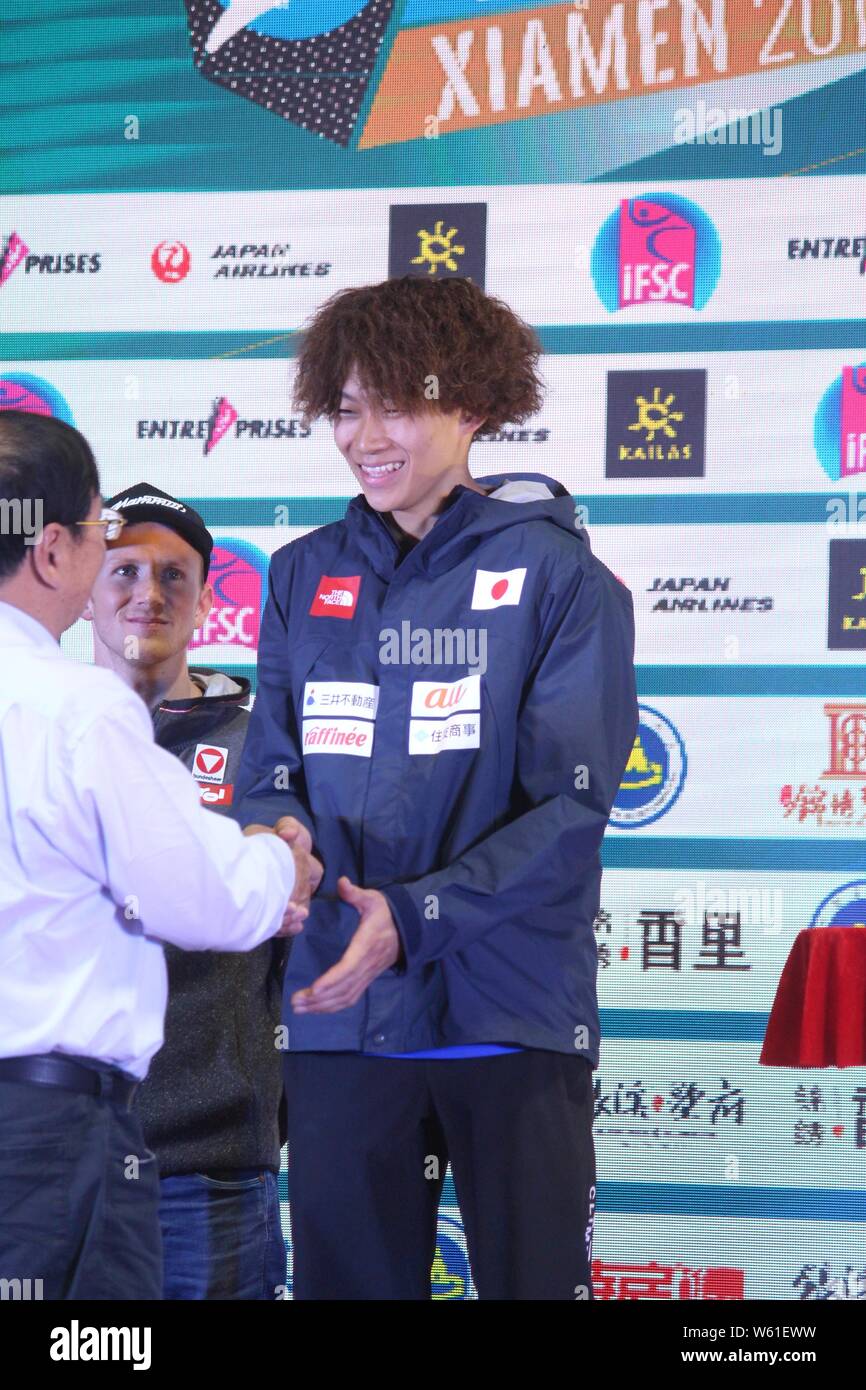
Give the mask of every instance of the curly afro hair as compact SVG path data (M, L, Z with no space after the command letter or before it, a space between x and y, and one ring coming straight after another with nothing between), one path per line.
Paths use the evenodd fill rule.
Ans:
M409 275L373 285L339 291L322 304L302 332L293 399L306 424L322 415L332 421L339 410L343 385L354 368L365 392L375 404L413 413L460 410L484 421L477 432L498 430L508 423L520 423L540 410L544 387L536 369L542 348L532 329L501 300L488 295L467 278L451 277L436 281Z

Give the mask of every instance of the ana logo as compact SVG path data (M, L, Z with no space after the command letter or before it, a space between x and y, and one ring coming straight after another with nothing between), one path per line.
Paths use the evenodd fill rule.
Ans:
M224 783L228 754L227 748L203 744L198 744L195 751L193 765L193 773L197 782L210 785Z
M55 387L40 377L24 373L2 373L0 377L0 410L17 410L57 418L70 425L74 423L68 404Z
M627 829L639 828L657 820L668 811L680 795L686 777L687 761L684 743L677 729L667 717L647 706L639 705L639 727L611 814L610 825L616 828Z
M309 615L350 619L354 618L356 609L361 579L360 575L337 577L322 575L309 611Z
M214 604L203 624L194 634L190 649L217 662L225 662L234 659L249 663L255 661L266 594L266 579L269 562L266 556L245 541L221 538L214 547L209 576L214 592Z
M204 77L314 133L344 145L349 143L395 0L287 0L233 0L229 5L211 0L185 0L195 63Z
M431 1296L433 1300L466 1300L470 1297L471 1277L464 1233L459 1221L439 1215L437 1242L431 1274Z
M515 606L519 605L527 571L524 567L505 572L493 572L480 569L476 571L471 608L476 609L491 609L504 606Z
M866 471L866 364L843 367L842 375L833 381L822 397L816 410L813 435L815 448L824 471L835 481L863 475Z
M721 263L720 241L714 226L702 209L689 200L670 194L651 194L622 201L618 210L600 228L589 265L598 295L608 312L641 305L669 304L701 310L706 305L718 281Z
M19 266L29 253L29 248L14 230L6 239L0 258L0 288L4 285L6 281Z
M409 274L440 278L456 275L469 278L480 287L484 288L486 260L486 219L487 205L483 203L450 204L412 204L391 206L389 220L389 279Z
M606 478L704 477L707 373L704 369L649 371L609 371L607 377Z
M853 539L831 541L829 547L828 626L828 648L836 651L866 648L866 541Z
M163 241L156 246L151 256L151 268L158 279L164 283L177 283L186 277L191 267L191 255L185 244L179 241Z
M233 801L233 783L216 787L208 787L202 783L201 776L197 773L197 779L202 787L202 793L200 799L201 803L209 807L224 806L230 806Z
M808 925L814 927L840 926L866 928L866 880L855 880L835 889L820 903Z

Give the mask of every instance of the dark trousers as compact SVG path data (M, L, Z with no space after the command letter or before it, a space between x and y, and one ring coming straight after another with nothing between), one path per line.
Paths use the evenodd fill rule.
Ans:
M286 1247L281 1228L277 1173L268 1170L240 1169L218 1173L190 1173L161 1178L160 1222L162 1231L164 1263L163 1297L168 1300L277 1300L285 1298L286 1274Z
M0 1279L30 1281L28 1296L49 1299L134 1300L161 1299L162 1262L158 1215L158 1180L155 1156L146 1149L137 1117L107 1100L30 1082L0 1081Z
M477 1059L438 1061L384 1059L345 1053L287 1053L284 1058L289 1127L289 1187L295 1299L350 1299L429 1300L436 1242L437 1214L446 1165L450 1161L465 1231L473 1277L481 1299L568 1300L591 1298L591 1238L595 1196L592 1071L585 1059L551 1052L526 1051Z

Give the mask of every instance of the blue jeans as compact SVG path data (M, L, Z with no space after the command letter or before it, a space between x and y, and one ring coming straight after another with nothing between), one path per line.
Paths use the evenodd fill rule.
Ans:
M285 1298L287 1256L281 1226L276 1174L268 1170L238 1169L229 1176L221 1172L219 1176L197 1173L165 1177L160 1180L160 1221L163 1243L164 1276L163 1297L169 1300L271 1300Z

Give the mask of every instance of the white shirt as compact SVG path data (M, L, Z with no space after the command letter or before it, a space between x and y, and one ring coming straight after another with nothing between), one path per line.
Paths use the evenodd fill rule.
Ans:
M161 938L183 947L247 951L276 932L295 883L294 862L289 848L274 835L244 838L236 823L202 809L195 780L176 758L154 744L151 721L143 701L113 673L69 660L44 626L28 615L0 601L0 1057L59 1051L103 1060L141 1077L162 1043L167 987Z

